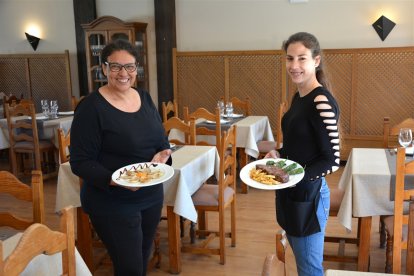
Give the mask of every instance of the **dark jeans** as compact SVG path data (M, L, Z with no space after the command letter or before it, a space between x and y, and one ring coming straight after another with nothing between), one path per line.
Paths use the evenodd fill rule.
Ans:
M161 214L162 204L157 204L147 209L135 212L136 214L128 216L116 215L98 216L90 215L90 219L95 230L107 249L113 263L114 275L121 276L142 276L146 275L147 264L150 254L155 233L160 220Z

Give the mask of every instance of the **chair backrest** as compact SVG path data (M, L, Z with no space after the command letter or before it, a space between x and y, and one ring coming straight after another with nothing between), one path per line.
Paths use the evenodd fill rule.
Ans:
M169 101L167 102L168 103L162 102L162 108L163 122L166 122L169 117L179 117L178 109L178 105L176 101L175 100L173 101Z
M32 171L31 185L28 185L22 182L11 173L7 171L0 171L0 194L7 194L21 201L32 202L32 207L33 213L32 220L21 218L11 212L0 212L0 226L7 226L19 230L24 230L34 223L44 223L45 221L44 199L43 186L43 180L41 171Z
M282 275L286 275L286 255L287 241L286 232L282 229L277 232L276 237L276 254L268 254L264 262L262 272L262 276Z
M395 194L394 203L394 222L392 258L392 273L397 274L401 274L402 250L407 250L406 259L406 274L410 275L414 275L414 195L414 189L405 189L405 175L414 175L414 160L406 163L405 156L405 148L400 147L397 151L396 172ZM408 239L403 239L403 224L408 228ZM404 213L404 202L409 202L409 214Z
M81 101L82 101L85 96L81 96L80 98L77 98L74 96L71 97L72 110L75 110L77 106L80 102Z
M7 258L3 261L3 245L0 241L0 275L10 275L8 276L20 275L24 270L32 259L41 254L52 255L62 251L62 267L63 275L67 275L72 276L76 275L75 252L74 218L73 207L68 207L63 209L60 222L61 231L54 231L47 227L46 225L38 223L32 225L27 229L24 232L16 247Z
M236 125L232 125L228 130L223 132L221 139L220 152L219 150L220 159L219 176L218 180L219 186L219 205L220 203L224 204L225 200L224 201L225 191L228 188L232 188L235 193L236 189L236 182L237 176L236 172L237 162L237 151L236 147L237 127Z
M29 101L24 102L20 103L13 106L11 105L5 105L8 129L9 133L10 152L12 160L12 162L16 163L15 149L16 145L20 147L20 151L34 152L35 160L35 169L40 170L41 168L41 160L39 144L39 139L37 125L36 120L36 116L35 107L33 103ZM30 119L26 119L16 118L22 116L29 116ZM14 169L17 167L13 165Z
M3 106L4 118L6 118L7 117L5 105L9 105L13 106L19 103L22 98L23 100L23 93L20 98L17 98L17 97L13 95L9 96L3 96Z
M230 101L232 104L235 111L242 111L243 115L248 116L252 115L251 114L251 105L250 98L248 97L246 97L244 101L236 97L232 97L230 100Z
M276 143L277 141L276 148L278 149L282 147L283 140L283 136L281 123L283 115L286 113L288 105L286 101L282 101L280 104L278 114L279 121L277 129L276 138Z
M191 118L189 122L186 122L177 117L171 117L168 119L163 124L166 134L167 136L170 132L170 131L174 129L179 131L184 134L184 141L183 141L176 139L171 139L170 142L173 143L180 145L195 145L195 132L196 134L195 122L194 118Z
M402 128L410 128L414 133L414 119L412 118L408 118L397 124L393 126L390 126L390 118L388 117L384 117L383 124L383 147L386 148L392 148L399 147L398 139L399 131Z
M67 133L66 135L61 127L57 129L58 137L59 151L60 163L64 163L69 161L70 157L70 128Z
M215 145L220 153L221 133L221 129L220 112L219 108L216 108L214 113L209 112L206 108L197 108L194 112L190 113L188 107L183 108L184 115L184 119L187 123L193 117L197 123L199 119L203 119L216 122L214 127L212 124L212 129L204 126L196 126L196 140L195 145ZM215 136L215 144L209 143L205 141L201 141L197 139L197 135Z

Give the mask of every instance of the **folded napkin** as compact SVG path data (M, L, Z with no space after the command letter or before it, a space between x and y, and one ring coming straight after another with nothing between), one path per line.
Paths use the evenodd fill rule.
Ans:
M220 122L222 124L229 123L229 120L221 119ZM204 121L209 124L214 124L217 122L209 120L208 120Z
M73 115L74 113L74 111L66 111L62 112L58 112L58 115Z

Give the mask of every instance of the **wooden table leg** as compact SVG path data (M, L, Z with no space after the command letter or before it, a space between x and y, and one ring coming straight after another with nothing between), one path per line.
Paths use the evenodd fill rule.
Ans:
M92 274L95 270L93 258L92 245L92 240L90 224L88 215L84 213L81 207L77 207L77 240L76 245L79 252Z
M170 273L177 274L181 273L181 252L180 235L179 220L179 216L173 212L174 206L167 206L168 233L169 253Z
M370 244L371 227L372 223L372 217L362 217L360 221L361 230L360 235L359 245L358 256L358 271L366 271L366 273L369 269Z
M248 157L246 153L245 152L245 148L237 148L238 150L240 171L246 164L247 166L248 161ZM244 183L242 181L241 186L241 193L246 194L248 193L248 186Z

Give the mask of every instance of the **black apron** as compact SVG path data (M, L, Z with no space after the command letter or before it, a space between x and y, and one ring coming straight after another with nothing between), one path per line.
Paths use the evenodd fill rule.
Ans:
M300 237L308 236L321 231L318 219L316 213L320 198L320 191L322 183L322 179L318 179L313 181L300 181L295 187L278 190L276 190L276 212L278 224L285 230L288 235Z

